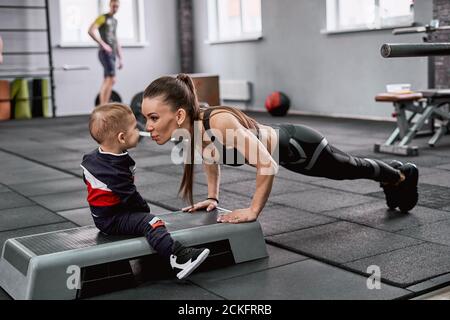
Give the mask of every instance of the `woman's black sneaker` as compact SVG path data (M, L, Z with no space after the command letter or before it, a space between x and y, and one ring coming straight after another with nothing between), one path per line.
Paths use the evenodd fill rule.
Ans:
M397 185L389 184L385 184L381 183L380 185L383 189L385 195L386 201L387 206L392 210L395 210L399 205L399 186ZM404 164L399 161L395 160L392 161L387 164L392 167L398 170Z
M415 164L409 163L405 164L398 169L405 175L405 180L400 183L398 187L399 197L399 209L403 212L408 212L413 209L416 205L418 201L418 191L417 187L418 185L419 171Z
M177 272L177 279L183 279L190 275L202 262L206 259L210 252L210 250L206 248L200 248L200 249L189 247L185 247L175 240L172 251L173 253L170 257L170 263L172 268Z

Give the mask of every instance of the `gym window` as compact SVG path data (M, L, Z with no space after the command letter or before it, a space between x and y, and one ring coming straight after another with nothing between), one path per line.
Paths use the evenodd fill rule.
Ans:
M219 43L243 41L259 40L262 36L261 1L262 0L208 0L208 11L209 43Z
M414 0L327 0L326 4L327 28L326 32L334 32L357 31L371 30L400 27L405 26L411 26L414 22Z
M60 16L61 36L60 45L63 47L83 47L96 46L96 43L92 40L88 34L88 29L98 16L108 12L110 0L60 0ZM121 46L137 46L145 44L144 8L144 0L121 0L119 10L115 17L118 21L117 35Z

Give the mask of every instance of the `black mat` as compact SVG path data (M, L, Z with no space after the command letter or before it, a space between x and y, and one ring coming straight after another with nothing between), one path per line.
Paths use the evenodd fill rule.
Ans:
M269 236L266 239L274 243L293 250L302 254L326 260L338 264L342 264L367 257L422 243L423 241L371 228L348 222L336 222L324 225L274 236Z
M28 206L35 204L30 200L15 192L9 191L5 191L7 192L1 192L0 195L0 210Z
M86 186L81 178L69 178L67 179L62 179L45 181L37 183L30 183L11 185L10 187L17 192L23 195L28 196L36 196L68 192L73 192L77 191L86 190Z
M317 214L309 213L300 209L291 208L277 205L264 208L258 220L261 224L264 235L268 236L285 233L316 226L331 223L336 221L336 219Z
M46 208L47 208L53 211L61 211L80 208L86 207L88 205L87 200L87 191L84 190L80 191L68 192L52 194L48 195L36 196L31 197L32 200Z
M120 291L98 296L97 297L89 298L89 300L179 300L183 301L200 300L223 300L222 298L207 290L203 289L192 283L179 281L175 280L170 280L150 282L135 288Z
M18 170L8 170L8 168L3 167L0 173L0 181L4 184L10 185L14 184L29 183L35 183L50 180L69 178L72 178L72 176L53 169L48 168L43 166L41 167L26 168Z
M56 214L50 211L38 206L28 206L12 209L0 210L0 232L10 230L12 230L34 226L44 225L53 223L66 222L67 220Z
M294 208L296 208L311 212L319 212L341 208L374 201L372 197L362 196L364 195L351 194L335 190L322 188L315 188L317 189L308 190L297 193L288 193L276 196L271 196L269 200L275 203L288 206Z
M353 300L376 299L393 299L402 297L409 294L409 291L390 286L382 283L380 290L368 290L367 285L367 277L349 273L338 268L309 259L307 260L278 267L267 270L220 281L194 281L204 288L227 299L240 300L318 300Z
M418 205L427 207L435 209L440 209L445 207L450 206L450 188L421 183L418 185L419 199ZM369 195L379 198L385 198L384 194L381 190L381 192L373 193Z
M400 285L428 277L439 276L426 281L417 283L415 287L419 288L420 284L431 283L446 271L446 259L450 260L443 245L448 243L450 225L445 221L450 213L450 190L447 175L450 169L449 148L445 140L435 149L424 147L419 157L399 159L418 163L421 172L420 205L407 215L386 211L384 195L376 183L364 180L343 182L305 176L280 168L270 199L260 219L265 234L290 239L291 245L301 247L301 252L336 265L345 260L347 265L341 265L343 269L332 269L311 268L305 277L315 277L323 286L314 283L303 292L313 296L327 296L327 290L337 284L345 290L341 292L331 292L328 297L353 297L351 291L360 292L347 284L353 281L351 277L342 283L332 277L341 272L348 275L348 269L357 273L365 272L363 263L357 268L356 263L376 257L382 263L387 280L399 281ZM13 155L0 151L0 160L3 169L0 173L0 185L16 184L27 185L51 184L50 180L72 180L77 178L46 167L45 164L55 165L79 175L78 162L83 152L95 148L87 128L87 116L51 119L35 119L30 121L4 122L0 128L0 149L19 153L28 158L44 162L43 166ZM164 202L165 207L172 205L174 210L184 205L176 197L184 166L161 163L170 153L173 145L158 146L153 142L146 140L130 152L137 161L139 172L136 182L140 191L150 193L157 188L152 194ZM386 160L396 158L389 155L373 153L373 141L381 142L388 136L391 124L376 122L291 116L283 118L283 122L302 123L322 131L332 143L336 143L344 150L358 155ZM255 169L245 166L237 169L222 166L221 206L243 208L250 205L252 193L250 187L254 185ZM79 218L78 208L86 208L86 191L37 196L35 200L51 210L62 210ZM47 226L22 228L9 232L0 232L1 245L5 239L27 234L33 234L77 226L71 223L53 223ZM203 187L196 195L198 200L202 200L206 195L205 175L201 166L196 166L196 177ZM289 281L299 276L286 268L277 268L281 283L286 280L288 286L295 286ZM284 290L283 299L300 294L301 283L309 280L300 277L297 290ZM261 122L269 123L279 121L265 114L253 114ZM162 296L170 296L171 285L162 284L159 288ZM240 293L235 286L234 291L230 288L239 278L229 279L229 294ZM31 206L28 202L21 203L20 195L13 204ZM374 298L391 298L396 296L382 293ZM410 272L412 279L403 279L401 272ZM383 259L385 255L400 263L389 264L389 258ZM0 199L4 194L9 192L0 186ZM291 248L292 254L301 256L296 248ZM410 266L402 266L402 260L409 261ZM412 260L402 258L402 251ZM145 285L140 292L146 296ZM261 277L272 277L262 272ZM149 295L154 295L155 291L149 290Z
M368 266L375 265L380 267L381 277L401 287L406 287L446 273L450 273L450 247L431 243L425 243L418 245L375 256L346 264L346 266L361 272L366 272Z
M441 221L435 223L423 225L407 229L400 232L401 234L437 244L441 244L445 245L450 246L450 234L448 231L450 228L450 220ZM447 216L450 219L450 212L446 212Z
M418 206L408 214L403 213L397 210L389 210L386 205L382 200L342 209L333 210L322 212L323 215L329 216L340 220L344 220L379 229L394 232L430 223L447 219L450 219L450 212L449 212Z
M234 265L228 266L221 268L194 274L189 279L194 282L215 282L215 281L228 279L265 270L309 259L307 257L279 248L267 244L268 257Z
M273 196L288 193L296 192L300 192L311 189L316 188L310 184L303 183L299 182L280 178L276 178L273 184L271 194ZM226 183L221 186L221 189L227 191L235 193L242 195L246 195L250 197L254 194L256 188L256 184L255 179L251 180L233 183Z

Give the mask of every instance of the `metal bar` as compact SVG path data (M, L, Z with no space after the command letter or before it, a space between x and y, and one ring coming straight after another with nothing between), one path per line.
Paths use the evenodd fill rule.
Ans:
M421 26L419 27L415 27L401 28L395 29L392 31L393 35L409 34L416 33L423 33L427 32L427 27L425 26Z
M0 99L0 102L14 102L31 101L48 100L52 99L51 98L50 96L48 97L40 97L26 98L8 99Z
M51 91L52 113L52 117L55 118L56 114L55 93L54 71L53 63L52 48L50 19L49 6L49 0L45 0L45 8L47 28L48 31L47 34L48 53L50 72L50 87Z
M408 57L436 56L443 56L450 55L450 43L416 43L412 44L384 44L381 49L381 55L385 58Z
M45 9L45 6L27 6L9 5L0 5L0 9Z
M47 52L4 52L3 55L46 55L49 53Z
M0 73L0 79L7 79L22 78L39 77L49 77L49 74L35 73L37 74L15 74L1 75Z
M435 106L428 106L423 113L416 123L410 128L409 128L408 132L404 138L403 136L403 138L399 144L399 146L406 146L411 142L422 127L427 119L429 119L432 114L433 114Z
M0 32L46 32L49 30L47 29L0 29Z

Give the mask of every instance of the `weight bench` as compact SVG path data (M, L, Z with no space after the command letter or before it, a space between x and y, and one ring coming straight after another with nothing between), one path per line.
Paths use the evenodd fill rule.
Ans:
M7 240L4 245L0 262L0 285L13 299L49 299L68 300L80 298L79 293L87 279L83 279L84 270L90 267L145 257L151 255L157 256L156 252L151 249L145 237L129 237L107 236L98 231L95 226L89 226L72 229L17 238ZM234 264L267 257L266 245L259 222L236 224L224 224L216 222L217 214L227 212L223 208L210 213L202 212L191 214L179 212L161 215L173 237L187 246L204 246L210 248L211 252L205 263L212 257L227 254L231 256ZM73 265L80 269L80 286L72 289L68 284L68 280L71 275Z
M374 151L380 153L385 153L409 156L417 156L419 152L418 146L411 146L410 143L416 136L430 133L434 136L427 142L431 147L435 146L439 139L449 132L449 127L450 113L447 108L450 103L450 90L425 90L423 91L403 94L391 93L383 93L376 96L376 102L389 102L393 103L395 110L393 114L397 121L397 127L383 144L375 144ZM435 120L440 119L441 124L438 130L435 130ZM430 127L429 132L421 131L427 123ZM412 113L408 116L406 112Z

